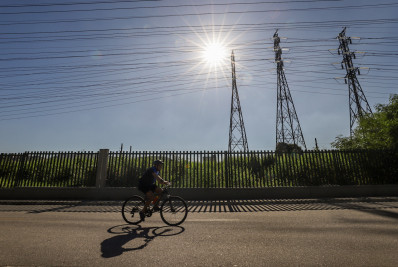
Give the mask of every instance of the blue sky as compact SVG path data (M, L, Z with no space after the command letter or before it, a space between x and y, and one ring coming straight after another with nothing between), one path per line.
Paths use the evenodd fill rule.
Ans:
M228 140L231 92L231 49L235 52L237 83L249 147L252 150L273 150L275 146L276 108L276 75L272 36L277 28L282 39L280 45L288 50L283 52L286 76L308 150L313 148L316 137L321 148L329 148L337 135L349 135L348 86L340 78L346 74L339 66L342 59L335 50L340 43L334 38L347 26L347 36L360 37L354 40L349 49L360 52L353 64L363 68L359 80L371 107L379 103L386 104L390 94L397 93L398 49L398 1L356 1L352 0L310 1L287 0L279 1L161 1L90 1L86 0L62 1L41 1L2 1L0 5L0 152L49 151L96 151L103 147L118 151L122 142L125 149L157 151L216 150L228 150ZM213 66L203 59L206 44L214 42L222 44L227 52L219 63Z

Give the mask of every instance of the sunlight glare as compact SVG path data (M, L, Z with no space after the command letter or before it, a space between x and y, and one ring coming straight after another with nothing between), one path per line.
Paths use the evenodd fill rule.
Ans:
M225 46L223 44L219 43L209 43L211 44L207 44L204 50L203 56L205 60L208 64L215 65L220 65L227 55Z

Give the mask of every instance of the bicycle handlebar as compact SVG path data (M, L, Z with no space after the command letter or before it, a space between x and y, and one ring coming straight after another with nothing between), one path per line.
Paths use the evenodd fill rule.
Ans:
M170 188L172 184L171 185L170 181L168 185L164 185L163 188L166 189Z

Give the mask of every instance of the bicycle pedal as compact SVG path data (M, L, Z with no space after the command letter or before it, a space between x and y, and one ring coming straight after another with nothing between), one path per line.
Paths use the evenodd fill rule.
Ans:
M146 217L151 217L152 215L152 211L148 211L145 213Z

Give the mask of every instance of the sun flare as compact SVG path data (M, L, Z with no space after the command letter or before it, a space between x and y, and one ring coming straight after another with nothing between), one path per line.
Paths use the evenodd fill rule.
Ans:
M209 64L214 65L219 65L226 59L227 51L225 46L221 43L208 43L204 48L203 57L205 61Z
M187 74L192 72L196 74L195 82L204 81L204 88L218 88L226 86L229 88L231 81L231 54L232 48L239 49L243 47L242 44L238 46L234 43L242 38L243 33L232 36L233 26L229 29L224 29L224 20L215 24L214 20L212 25L205 25L201 23L200 27L196 26L191 28L193 35L188 38L184 36L182 39L193 47L192 51L193 58L196 63L190 68L186 70Z

